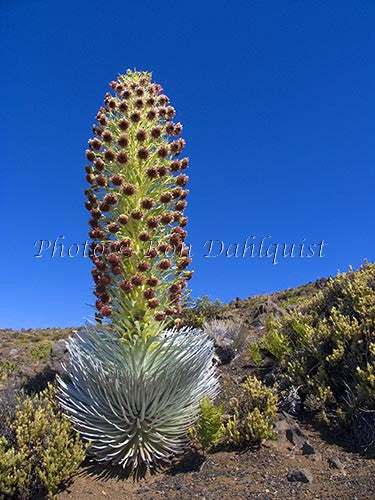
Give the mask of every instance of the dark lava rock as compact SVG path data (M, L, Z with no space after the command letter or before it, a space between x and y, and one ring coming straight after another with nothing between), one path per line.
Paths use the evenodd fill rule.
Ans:
M62 363L69 368L69 362L68 343L65 339L60 339L52 346L47 363L47 365L50 369L54 371L60 375L65 374L62 367Z
M289 470L287 478L289 482L295 482L310 483L313 481L313 477L309 469L303 468L299 468L301 469L293 469Z

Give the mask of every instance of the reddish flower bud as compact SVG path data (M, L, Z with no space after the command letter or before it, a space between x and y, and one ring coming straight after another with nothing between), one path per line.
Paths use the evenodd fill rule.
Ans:
M113 185L117 186L121 186L123 182L123 180L121 176L116 174L116 175L111 176L110 181Z
M118 200L115 194L111 193L107 193L103 198L102 202L106 204L113 205L117 204Z
M104 175L100 174L101 175L96 176L95 181L97 185L101 187L105 187L107 184L107 179Z
M114 275L118 275L122 274L122 270L120 266L117 266L112 268L112 272Z
M147 227L151 229L156 229L154 228L158 227L158 219L155 217L150 217L146 222Z
M166 113L169 119L172 119L175 115L176 111L175 110L172 106L168 106L166 109Z
M149 152L147 148L143 147L139 149L137 153L137 157L140 159L145 160L149 157Z
M127 152L123 149L122 150L121 149L117 155L117 161L122 164L126 164L128 161L128 156Z
M145 209L150 209L154 207L155 205L155 203L153 199L149 198L146 198L141 201L141 207Z
M157 308L160 304L159 300L155 298L148 300L148 307L152 309L153 309Z
M173 122L168 122L165 127L165 129L167 133L167 134L172 136L174 135L174 131L175 127Z
M120 129L120 130L124 131L128 130L129 126L129 125L128 121L124 118L120 119L118 125Z
M178 269L185 269L191 262L191 258L185 257L181 259L180 259L177 264Z
M175 205L175 210L181 211L185 209L187 205L187 203L188 202L180 200L182 201L178 201Z
M154 110L156 109L150 109L147 113L147 115L146 115L149 120L152 121L156 118L157 114L158 113Z
M133 288L133 284L130 282L126 280L122 280L119 284L119 286L122 290L126 292L130 292Z
M153 277L148 277L146 281L147 285L153 287L157 286L160 282L157 278Z
M146 174L150 179L154 179L158 177L158 172L156 168L154 167L150 167L146 169Z
M111 143L112 139L112 133L108 130L104 130L102 134L102 138L105 143Z
M117 222L122 225L126 225L129 221L129 217L124 214L120 214L117 219Z
M133 123L137 123L141 120L141 116L139 112L133 112L132 114L131 112L130 119Z
M165 95L163 94L158 97L157 102L162 106L166 106L169 102L169 98Z
M151 266L150 265L147 261L142 261L137 265L137 269L142 272L148 271L149 270Z
M103 203L101 203L99 207L102 212L109 212L111 210L111 206L107 204Z
M180 174L180 175L176 177L175 182L176 185L179 186L184 187L187 183L189 178L188 176L184 174Z
M177 187L172 190L172 194L174 199L178 199L181 196L182 192L183 192L181 187Z
M133 184L127 183L125 183L122 187L122 192L126 195L134 195L136 192L136 188Z
M158 312L155 314L155 318L157 321L161 321L165 320L166 316L166 313L164 312Z
M146 102L146 106L150 107L154 105L155 103L155 99L153 97L149 97L151 98L148 98Z
M165 158L168 154L168 149L164 146L160 146L157 152L158 157L161 158Z
M159 165L157 168L157 169L159 176L159 177L163 177L163 176L167 175L168 171L167 167L164 165Z
M96 138L95 138L91 140L90 139L89 144L90 148L94 150L99 151L101 147L102 144L100 140Z
M120 264L120 260L118 256L116 254L112 253L110 253L107 258L108 262L113 266L116 266ZM113 243L115 243L114 241ZM118 243L117 241L116 243Z
M151 240L151 234L146 231L142 231L139 235L139 240L143 242L146 242Z
M157 292L153 289L151 288L147 288L143 293L144 298L149 299L151 299L155 297L156 293Z
M121 134L118 139L117 141L118 145L124 148L126 148L128 146L129 142L128 136L125 134Z
M119 105L118 107L120 112L125 113L128 111L128 104L127 106L126 102L122 101Z
M151 136L154 138L159 138L161 136L162 132L160 127L154 127L151 131Z
M181 227L185 227L186 226L188 222L188 218L186 217L182 217L181 219L180 217L179 223Z
M170 166L170 170L173 172L178 172L181 168L181 162L179 160L175 160L171 162Z
M132 210L130 214L132 218L136 220L140 220L143 216L143 212L141 210L135 209L133 210Z
M124 257L129 258L133 256L134 255L134 251L131 248L127 247L121 247L121 253Z
M137 131L136 135L136 139L141 142L145 141L147 138L147 134L145 130L141 129L142 130Z
M168 270L171 266L171 262L167 259L162 259L164 260L159 261L158 266L160 269L164 270Z
M105 166L105 165L102 159L100 158L98 158L94 161L95 169L100 172L104 170Z
M120 228L118 224L116 223L111 223L107 225L107 228L110 233L114 234L118 232Z
M141 100L140 98L135 100L134 104L137 109L142 109L144 104L142 98Z
M113 150L109 149L107 149L104 153L104 158L108 161L113 161L115 158L115 154Z
M173 198L173 196L171 192L168 192L161 194L159 199L161 203L169 203Z
M173 218L173 216L169 213L167 212L160 217L160 221L164 224L168 224L172 222Z
M155 248L151 248L145 253L145 257L150 258L155 258L158 254L157 250Z
M94 152L90 150L86 150L86 159L87 157L88 161L93 162L95 160L95 156Z
M105 317L107 317L111 316L112 312L112 308L113 307L105 305L107 306L103 306L100 310L101 314Z
M139 274L135 274L131 279L131 283L135 286L141 286L144 282L144 278Z

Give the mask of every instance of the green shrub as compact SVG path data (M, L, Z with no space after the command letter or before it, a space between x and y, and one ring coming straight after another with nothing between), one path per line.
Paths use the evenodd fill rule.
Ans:
M9 375L15 371L16 367L15 363L11 362L7 360L0 364L0 383L4 383L8 380Z
M228 443L242 448L248 446L260 444L262 440L274 438L275 434L273 428L273 424L276 416L277 408L277 400L276 389L267 387L255 377L248 377L242 385L242 392L240 398L232 398L230 402L230 412L225 425L225 436Z
M78 435L73 432L70 422L62 415L55 400L53 387L50 385L38 395L33 396L19 395L17 404L10 409L5 419L2 411L0 446L0 491L4 498L31 499L38 497L55 498L62 483L70 477L78 467L85 457L85 449Z
M47 359L51 349L52 343L50 340L45 339L41 339L36 342L31 348L28 355L30 359L34 360L35 361L43 361Z
M355 443L363 449L374 451L375 435L375 264L366 264L357 271L352 270L329 280L326 287L306 302L290 315L279 322L279 334L287 337L291 350L286 352L281 356L280 368L287 383L295 387L300 387L301 394L305 400L305 408L316 412L326 423L351 432Z
M259 346L263 349L267 351L278 360L280 360L285 357L288 352L290 352L290 348L288 338L284 333L278 330L275 322L273 319L269 319L266 324L267 328L267 332L260 342Z
M204 450L219 440L223 432L223 425L222 420L224 408L223 405L217 406L207 397L204 397L200 405L201 414L197 422L196 426L192 431L192 436Z
M262 361L262 357L260 351L259 345L256 343L252 343L248 345L248 348L251 359L255 366L259 367Z
M219 299L212 301L207 294L202 297L199 297L190 304L186 305L183 311L183 315L184 323L189 326L197 328L202 328L205 322L217 318L223 310L224 306Z

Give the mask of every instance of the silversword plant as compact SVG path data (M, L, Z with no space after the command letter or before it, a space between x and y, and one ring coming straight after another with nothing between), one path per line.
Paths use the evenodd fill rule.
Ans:
M97 316L99 323L111 323L89 327L69 342L70 366L67 370L68 380L59 379L60 389L59 397L62 407L84 439L91 442L89 450L94 459L133 468L137 474L143 466L151 467L181 451L187 440L187 432L199 415L199 405L204 397L214 398L218 390L218 382L212 365L213 351L212 341L201 330L181 328L181 301L192 273L186 269L190 263L189 250L185 244L187 219L184 214L188 192L185 188L188 178L184 171L188 165L188 158L178 158L186 143L180 137L182 125L173 121L175 111L159 84L152 83L150 73L129 71L110 84L113 94L108 93L93 128L95 137L90 140L86 156L90 164L86 166L88 187L86 206L90 213L91 257L95 267L92 272L95 285Z

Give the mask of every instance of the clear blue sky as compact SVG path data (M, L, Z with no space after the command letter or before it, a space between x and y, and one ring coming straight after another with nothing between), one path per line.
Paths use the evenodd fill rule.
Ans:
M374 223L375 9L374 0L341 0L302 2L296 0L198 1L67 1L1 0L0 5L1 123L1 204L2 210L0 292L0 327L38 327L80 325L93 311L86 305L93 302L89 259L79 258L51 258L47 251L37 260L34 242L41 239L53 241L62 234L66 245L85 242L88 217L83 204L85 150L94 116L108 88L106 83L128 68L153 71L154 79L162 84L177 110L190 158L189 240L192 245L195 276L191 283L194 297L205 294L223 301L293 287L361 264L364 258L374 261L375 247ZM326 242L322 256L282 258L275 264L267 257L204 257L206 240L222 240L225 245L244 242L248 236L254 236L256 256L263 236L269 244Z

